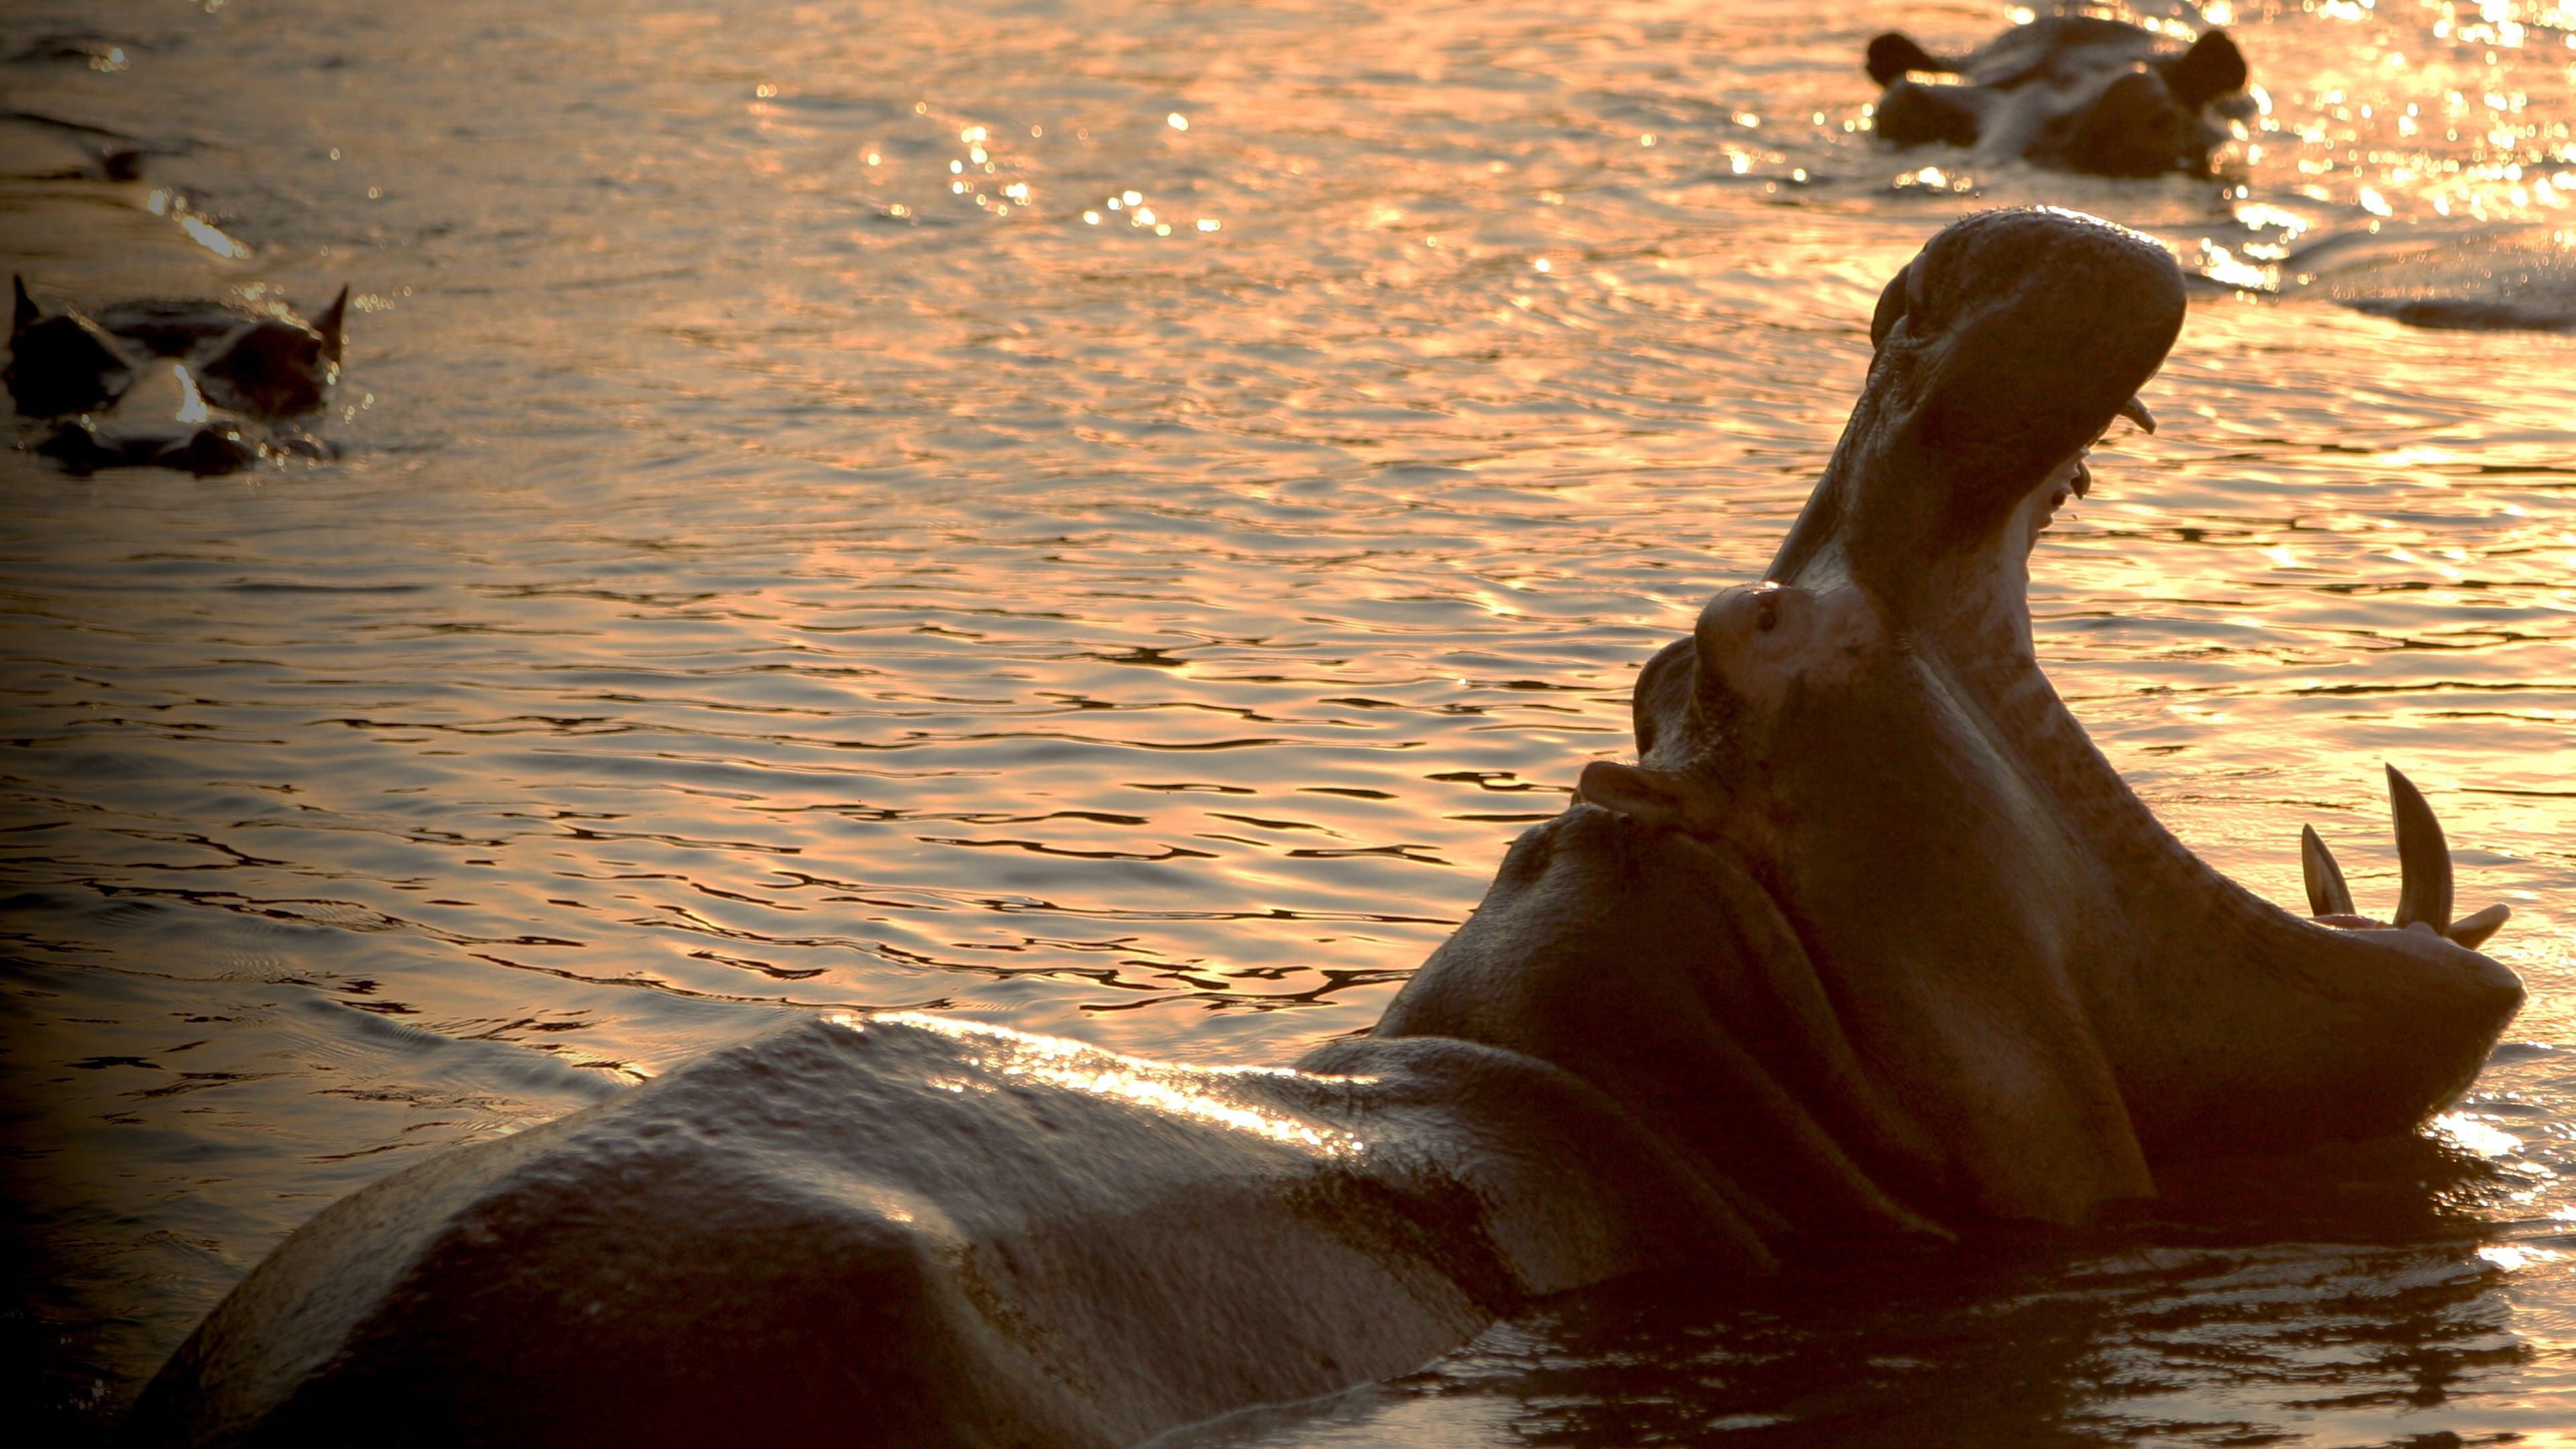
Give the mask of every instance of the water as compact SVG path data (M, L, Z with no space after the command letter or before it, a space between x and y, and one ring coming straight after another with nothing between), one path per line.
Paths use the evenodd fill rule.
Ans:
M2098 487L2043 543L2033 595L2043 663L2114 762L2206 858L2275 900L2297 900L2297 827L2318 824L2370 910L2395 898L2379 761L2426 787L2458 853L2463 906L2514 905L2493 952L2526 975L2533 1000L2457 1118L2432 1205L2294 1201L2225 1228L2154 1223L1912 1266L1822 1265L1775 1289L1552 1304L1399 1383L1225 1433L1262 1445L1751 1442L2572 1442L2576 1228L2576 341L2545 333L2413 329L2339 303L2496 296L2556 316L2576 214L2576 13L2538 2L2237 7L2233 28L2270 103L2219 182L2087 182L1874 148L1860 47L1890 25L1955 50L2005 23L1992 5L1015 3L989 6L29 4L0 21L7 105L124 132L147 153L140 181L28 179L81 156L61 132L7 122L0 247L49 299L264 288L314 307L356 285L332 462L223 479L61 472L4 456L7 1173L24 1302L8 1346L51 1431L91 1433L231 1282L322 1203L436 1150L551 1117L803 1008L932 1008L1186 1061L1276 1061L1367 1024L1589 758L1622 753L1632 671L1718 587L1759 569L1824 461L1863 372L1877 287L1946 218L2047 199L2149 227L2213 276L2151 401L2166 428L2098 451Z

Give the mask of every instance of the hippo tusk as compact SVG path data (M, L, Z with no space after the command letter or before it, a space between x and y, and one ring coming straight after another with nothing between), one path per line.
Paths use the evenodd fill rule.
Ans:
M2352 896L2334 856L2311 826L2302 826L2301 857L2304 882L2312 917L2357 915Z
M2400 928L2422 921L2439 934L2449 928L2453 899L2452 867L2444 835L2431 808L2417 788L2392 765L2386 769L2401 867L2401 893L2393 923Z
M2140 428L2142 432L2151 435L2157 431L2157 423L2153 415L2138 396L2133 395L2117 409L2117 416L2128 419Z
M2500 902L2446 925L2452 869L2441 829L2419 791L2392 767L2391 776L2393 810L2399 835L2403 885L2395 925L2402 927L2419 920L2462 948L2476 949L2510 919L2511 910ZM2367 928L2375 923L2360 916L2334 856L2312 827L2302 827L2301 850L2303 877L2313 919L2343 928Z
M2497 902L2452 924L2444 934L2454 943L2466 948L2475 949L2491 936L2510 918L2510 907Z

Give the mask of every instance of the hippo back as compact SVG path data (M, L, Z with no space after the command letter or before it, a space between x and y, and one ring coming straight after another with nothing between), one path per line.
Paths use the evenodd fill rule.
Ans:
M1586 1086L1533 1060L1452 1040L1373 1044L1346 1055L1361 1075L1167 1067L1049 1038L919 1016L802 1023L711 1056L558 1123L436 1157L328 1208L272 1255L204 1322L146 1391L125 1428L133 1445L699 1443L860 1439L873 1445L1116 1445L1248 1404L1304 1398L1409 1370L1530 1295L1608 1276L1663 1252L1756 1263L1723 1213Z

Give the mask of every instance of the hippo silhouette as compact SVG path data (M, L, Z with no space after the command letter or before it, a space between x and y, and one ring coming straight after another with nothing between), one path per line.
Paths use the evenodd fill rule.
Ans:
M1869 44L1864 67L1885 88L1875 108L1875 134L1892 145L1938 143L1973 148L1983 158L2021 160L2058 169L2115 177L2148 177L2175 171L2206 176L2212 150L2228 133L2213 104L2244 90L2249 74L2241 53L2222 29L2206 32L2186 48L2176 49L2140 26L2098 17L2060 14L2017 25L1960 61L1939 60L1902 33L1881 34Z
M2522 997L2515 975L2475 949L2501 913L2451 921L2451 864L2429 809L2392 776L2408 882L2393 926L2358 917L2321 844L2307 848L2314 920L2279 909L2212 872L2163 829L2092 746L2033 660L2025 562L2050 511L2091 482L2083 455L2159 367L2184 318L2183 279L2160 245L2095 219L2040 209L1971 216L1936 235L1880 299L1867 387L1814 494L1761 583L1726 590L1639 676L1636 763L1592 762L1570 806L1511 845L1483 902L1361 1037L1328 1043L1292 1068L1182 1068L1010 1030L913 1014L803 1019L547 1125L441 1154L327 1208L260 1264L173 1355L122 1427L131 1445L811 1443L1114 1446L1256 1403L1293 1401L1409 1370L1539 1296L1637 1272L1757 1275L1811 1243L1934 1242L2007 1218L2072 1223L2216 1156L2406 1133L2465 1088Z
M9 363L0 375L22 420L26 445L81 474L115 467L156 466L206 475L228 473L261 459L328 456L327 446L303 429L298 421L321 411L339 371L348 289L310 323L281 307L262 310L211 300L125 302L91 312L68 308L47 315L15 277Z

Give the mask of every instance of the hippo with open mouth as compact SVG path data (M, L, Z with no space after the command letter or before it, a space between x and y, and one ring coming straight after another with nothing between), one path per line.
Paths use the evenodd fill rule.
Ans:
M258 310L215 300L125 302L91 312L70 308L46 314L19 278L15 278L10 360L0 375L22 420L25 445L81 474L117 467L166 467L204 475L230 473L259 460L329 456L328 446L302 428L301 421L321 411L339 371L348 289L309 323L281 306Z
M2184 320L2183 279L2157 243L2095 219L2039 209L1976 215L1936 235L1880 300L1867 387L1812 499L1761 582L1722 593L1639 677L1637 764L1594 761L1573 804L1511 846L1483 903L1362 1037L1329 1043L1293 1068L1186 1068L919 1014L811 1019L721 1051L556 1123L439 1155L327 1208L258 1266L175 1353L123 1426L132 1445L805 1443L1114 1446L1255 1404L1293 1401L1409 1370L1539 1296L1646 1270L1758 1275L1812 1242L1938 1241L2005 1219L2074 1222L2216 1157L2407 1133L2466 1088L2523 995L2515 975L2475 949L2501 913L2451 921L2449 860L2429 811L2401 786L2397 822L2409 875L2395 925L2359 918L2321 846L2309 848L2315 920L2274 907L2212 872L2163 829L2093 747L2034 661L2025 562L2050 511L2089 485L2085 450L2137 402Z
M2243 91L2250 76L2242 54L2223 30L2210 30L2179 50L2137 25L2093 16L2058 14L2016 26L1960 61L1939 60L1902 33L1881 34L1870 43L1864 64L1871 78L1885 89L1875 108L1875 132L1882 140L1901 147L1937 143L1973 148L1983 160L2017 159L2058 169L2115 177L2210 174L2210 153L2229 133L2216 104Z

